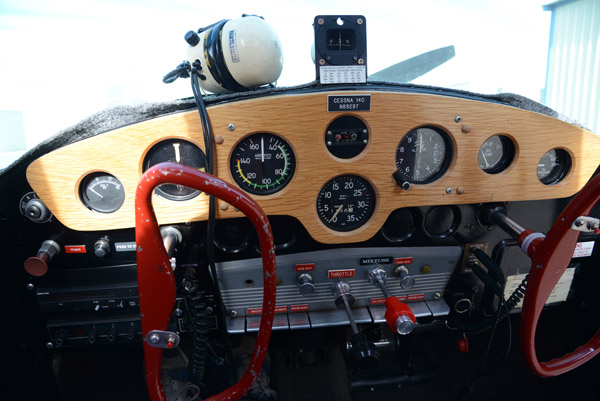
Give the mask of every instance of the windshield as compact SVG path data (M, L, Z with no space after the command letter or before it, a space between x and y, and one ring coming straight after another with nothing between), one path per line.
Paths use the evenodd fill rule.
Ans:
M150 0L99 1L87 0L26 1L4 0L0 4L0 129L0 168L9 164L27 150L53 134L106 107L189 97L192 93L188 82L181 80L169 85L162 83L162 77L184 59L187 46L183 38L185 33L224 19L237 18L244 13L263 16L279 35L284 54L284 68L276 86L293 86L315 80L315 69L311 56L314 16L331 14L363 14L367 22L368 75L405 60L442 47L453 46L455 56L428 72L411 80L415 84L439 86L488 94L513 92L546 104L596 130L598 125L593 99L598 99L598 61L598 52L561 64L560 74L554 66L561 57L569 57L569 44L564 37L571 35L598 41L598 6L593 14L584 9L593 6L596 0L563 1L544 7L550 0L425 0L417 2L362 1L330 2L320 0L302 2L256 1L203 2L187 0L168 1ZM571 88L569 93L562 93L557 80L566 80L588 88L588 93L581 97ZM566 33L552 28L561 18L574 22ZM552 43L564 52L555 55ZM579 11L566 13L561 10L575 8Z

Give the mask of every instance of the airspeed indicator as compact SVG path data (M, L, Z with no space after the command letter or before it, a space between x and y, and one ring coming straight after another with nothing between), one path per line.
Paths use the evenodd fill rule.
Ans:
M256 133L245 138L237 144L233 151L230 161L230 167L232 175L236 183L247 192L258 195L265 195L274 193L285 187L291 179L295 169L295 159L294 154L289 144L277 135L266 133Z

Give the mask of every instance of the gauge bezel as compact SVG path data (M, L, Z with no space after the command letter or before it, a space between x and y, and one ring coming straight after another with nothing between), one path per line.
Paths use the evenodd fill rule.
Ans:
M453 141L450 135L447 131L440 127L432 125L422 125L413 128L403 135L396 148L394 163L396 170L405 182L421 185L422 184L427 184L435 181L441 178L447 171L454 157L454 146ZM402 173L398 167L398 153L402 143L409 135L417 130L424 128L431 129L440 135L444 142L446 148L445 150L444 159L441 164L439 170L432 176L423 180L409 179Z
M402 208L396 209L390 213L380 230L382 235L388 242L395 243L399 243L407 240L413 236L416 232L418 228L422 226L422 222L423 218L421 211L418 207L406 207ZM408 212L411 216L413 220L413 223L408 232L404 234L399 236L389 232L389 230L387 227L388 221L393 218L393 216L400 212Z
M573 164L573 159L571 153L567 149L558 147L550 149L543 154L538 161L538 164L550 151L560 152L560 154L564 156L564 160L556 171L551 171L550 175L544 178L540 178L536 168L536 175L539 181L543 184L547 186L551 186L557 184L565 179L570 172Z
M422 227L427 236L433 239L439 240L447 238L454 234L458 229L462 220L462 215L461 211L459 207L455 205L437 205L431 207L427 209L423 216L422 223ZM450 226L446 231L438 233L433 233L427 229L428 224L427 224L431 214L434 210L446 207L450 209L453 215L452 222Z
M315 204L315 210L320 222L330 229L337 232L349 232L354 231L364 226L374 215L377 205L377 194L374 186L367 178L354 174L342 174L332 178L325 183L318 192ZM351 178L361 182L365 187L372 201L366 214L359 220L355 223L347 226L340 226L332 223L323 218L323 217L319 210L322 196L325 196L325 191L328 186L333 184L335 180Z
M171 138L163 139L155 143L149 148L145 154L142 165L142 171L144 172L153 166L162 162L169 161L169 160L160 161L151 165L150 164L150 159L157 150L173 142L179 142L189 144L196 148L195 150L200 152L199 154L204 162L205 171L208 165L208 160L206 154L203 149L195 143L188 139L173 137ZM192 199L200 195L203 192L193 189L189 194L183 195L176 195L166 191L163 186L174 184L163 184L158 186L157 186L154 192L161 197L173 201L184 201ZM185 165L185 163L180 163Z
M229 171L232 178L237 185L243 190L251 194L263 196L275 194L284 189L293 179L296 168L296 158L294 149L290 143L282 135L267 131L256 132L250 133L237 141L230 151L229 160ZM233 162L234 160L234 156L243 142L255 136L259 136L262 135L267 135L276 138L284 144L289 153L288 155L289 159L288 162L290 169L286 176L278 185L266 190L258 190L248 185L239 175Z
M502 134L497 134L489 137L483 142L479 149L477 160L478 165L481 170L488 174L497 174L502 172L506 170L512 164L515 159L516 153L516 146L513 140L509 136ZM499 162L495 165L488 168L483 168L479 162L479 155L484 144L490 140L495 137L499 137L502 145L502 155Z
M110 214L119 210L124 203L127 195L124 186L120 180L114 175L105 171L93 171L84 176L79 182L78 192L79 198L83 205L88 209L94 212L105 214ZM122 198L118 206L110 208L110 209L98 207L87 195L86 190L93 180L103 176L107 176L113 178L121 186Z

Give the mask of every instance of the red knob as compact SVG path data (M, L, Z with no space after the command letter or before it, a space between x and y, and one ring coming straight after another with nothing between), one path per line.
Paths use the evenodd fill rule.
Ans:
M401 302L395 297L388 297L385 303L386 309L385 318L392 331L397 332L402 335L409 334L412 330L416 321L415 317L410 308L406 303Z
M24 267L27 272L28 273L33 276L39 277L43 276L47 273L48 269L47 261L49 256L45 253L42 253L37 256L28 258L24 263Z

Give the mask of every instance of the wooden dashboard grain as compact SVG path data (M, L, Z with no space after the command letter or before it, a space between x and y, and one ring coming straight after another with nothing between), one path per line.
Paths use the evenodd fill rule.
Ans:
M315 240L325 243L345 243L363 241L373 236L381 227L391 212L401 207L560 198L573 195L590 179L600 160L600 138L591 132L544 115L494 103L424 94L363 91L359 92L329 92L280 95L213 105L208 110L214 135L220 139L215 146L215 175L234 184L228 163L234 145L247 135L258 132L271 132L283 137L296 154L296 171L290 183L280 192L265 196L252 195L268 215L290 215L297 218ZM33 189L56 217L69 228L84 231L97 231L134 227L134 199L136 186L143 173L142 164L147 151L157 142L171 138L187 139L203 149L202 127L196 110L164 116L118 129L58 149L34 161L27 170L27 178ZM396 148L402 137L412 129L422 125L438 126L448 133L454 145L454 156L449 168L441 178L429 184L415 185L408 191L403 191L393 181ZM365 177L374 186L377 198L376 209L369 221L357 230L346 232L334 232L319 221L315 206L318 193L327 180L342 174L355 174ZM363 119L369 130L369 143L361 154L349 160L337 159L326 150L325 129L334 119L346 113ZM86 175L96 171L107 172L117 177L125 187L125 202L118 211L108 214L93 212L85 207L79 198L79 184ZM178 202L155 196L153 201L160 225L205 220L208 214L207 197L203 194L194 199ZM516 144L516 157L507 170L498 174L488 174L479 169L477 157L480 147L489 137L498 134L509 136ZM556 185L546 186L537 179L537 164L543 154L553 148L563 148L572 156L572 167L567 177ZM371 110L349 113L327 112L327 95L371 94ZM217 218L241 217L241 213L220 203ZM454 121L459 114L461 122Z

